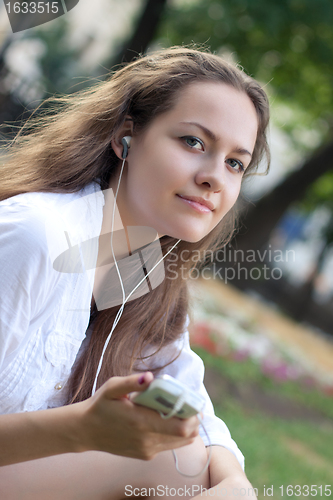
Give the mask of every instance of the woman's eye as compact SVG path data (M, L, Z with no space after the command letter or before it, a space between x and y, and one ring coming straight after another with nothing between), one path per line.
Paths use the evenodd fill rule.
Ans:
M202 150L204 149L204 146L201 140L197 138L190 136L185 136L180 139L186 140L184 141L192 148Z
M240 173L243 173L245 169L244 168L243 163L238 160L232 159L228 159L227 162L233 169Z

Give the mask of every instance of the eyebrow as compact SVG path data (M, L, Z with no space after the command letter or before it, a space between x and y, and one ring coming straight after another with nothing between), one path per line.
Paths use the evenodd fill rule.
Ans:
M209 138L215 142L219 141L219 137L218 137L210 130L204 126L199 123L195 122L180 122L183 124L187 124L196 126L203 130L203 131ZM249 155L252 159L252 154L247 150L243 148L237 148L233 151L240 154L244 154Z

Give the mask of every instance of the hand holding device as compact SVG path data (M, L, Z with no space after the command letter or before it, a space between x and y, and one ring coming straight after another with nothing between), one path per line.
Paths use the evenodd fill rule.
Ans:
M129 393L145 391L153 379L153 375L149 372L142 375L133 375L125 377L112 377L90 398L73 406L81 409L78 428L80 435L78 440L82 443L83 451L95 450L108 452L113 454L146 460L152 458L162 451L175 449L193 443L194 438L198 435L198 417L192 417L185 420L177 419L163 420L158 413L142 406L133 403L128 396Z

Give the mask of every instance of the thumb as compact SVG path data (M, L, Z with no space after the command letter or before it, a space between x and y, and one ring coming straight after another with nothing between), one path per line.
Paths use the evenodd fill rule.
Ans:
M126 398L128 393L135 392L141 392L145 390L149 385L154 378L153 374L149 372L139 374L122 377L112 377L106 384L106 389L103 395L109 399L121 399Z

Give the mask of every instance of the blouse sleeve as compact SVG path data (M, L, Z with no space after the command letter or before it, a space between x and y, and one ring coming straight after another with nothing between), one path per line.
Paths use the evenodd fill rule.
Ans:
M43 323L50 313L50 305L54 299L54 292L56 283L60 275L54 271L49 255L45 232L45 226L43 216L37 209L15 203L7 204L1 202L0 207L0 342L0 372L4 367L4 363L9 361L16 354L18 350L23 348L29 337L29 331L34 331Z
M207 447L209 444L222 446L226 448L234 454L244 470L244 457L234 440L232 439L229 431L225 423L215 415L212 403L203 382L204 376L204 366L203 362L199 356L191 350L189 340L189 333L187 328L182 337L175 342L161 349L158 356L154 359L154 363L161 365L166 363L168 359L173 359L179 350L181 352L175 360L160 371L159 374L167 374L175 378L204 398L205 404L203 411L204 418L203 421L205 428L209 437L210 443L209 442L202 426L200 426L199 434Z

